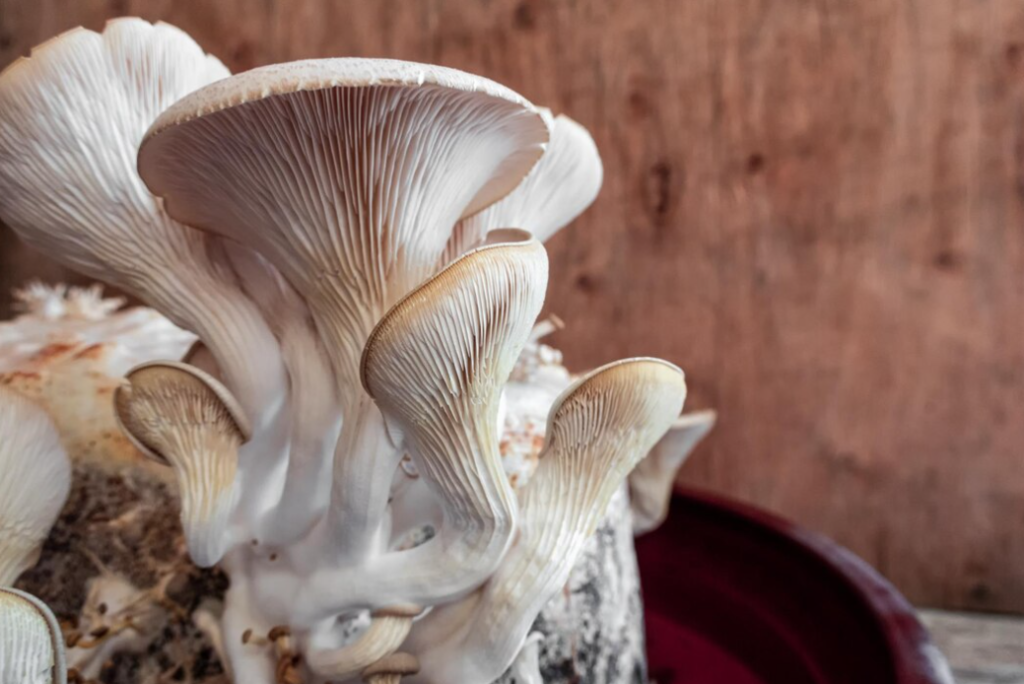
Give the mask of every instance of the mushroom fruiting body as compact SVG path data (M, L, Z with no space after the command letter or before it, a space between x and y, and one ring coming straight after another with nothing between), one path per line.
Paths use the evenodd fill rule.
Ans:
M71 466L52 421L43 409L14 391L0 385L0 587L12 585L20 574L35 564L42 545L66 500L70 488Z
M699 411L682 415L673 424L669 430L629 475L629 493L635 534L640 535L652 531L662 524L667 517L674 481L677 473L697 446L712 429L716 420L716 413L712 411Z
M432 620L444 621L444 612L460 608L446 605L417 625L411 646L423 665L418 681L434 684L470 684L493 681L513 662L542 606L563 586L584 542L593 533L613 494L634 467L664 434L681 410L687 393L683 373L676 367L659 359L640 358L620 361L598 368L572 383L555 402L549 414L546 442L537 471L520 493L522 521L518 540L475 601L471 617L462 619L453 632L431 624Z
M67 680L62 633L53 614L45 604L29 594L13 589L0 587L0 682L14 684L65 684Z
M686 392L681 371L663 360L632 359L603 367L570 385L564 367L545 363L537 338L553 326L535 325L545 298L549 264L541 241L570 221L595 199L603 173L596 145L583 127L564 116L554 117L499 84L455 70L392 60L350 59L309 60L260 68L234 76L174 27L118 19L101 34L74 30L39 48L0 75L0 215L24 237L70 265L138 295L200 338L168 360L141 359L115 389L113 402L120 427L139 451L168 468L180 491L182 528L191 557L199 566L219 565L231 578L222 612L204 608L201 619L236 682L270 684L299 676L384 683L407 677L448 684L490 682L513 662L542 606L557 591L626 475L678 415ZM8 566L22 568L56 513L50 500L37 529ZM536 679L535 650L523 654L522 669ZM534 365L509 379L525 355Z

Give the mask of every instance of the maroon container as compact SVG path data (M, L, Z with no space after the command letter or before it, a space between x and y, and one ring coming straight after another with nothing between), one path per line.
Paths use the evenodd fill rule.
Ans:
M651 679L660 684L949 684L941 657L905 599L873 569L855 555L827 539L757 509L703 493L687 491L674 497L669 518L659 530L636 540L643 586Z

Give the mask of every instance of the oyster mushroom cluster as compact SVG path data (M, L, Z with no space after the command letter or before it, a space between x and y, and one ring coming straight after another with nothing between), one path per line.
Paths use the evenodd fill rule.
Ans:
M0 215L24 240L72 268L132 294L199 339L185 356L131 367L110 398L120 427L140 452L172 470L180 493L181 521L191 560L201 567L217 565L231 578L223 610L206 625L234 683L347 682L492 683L531 645L530 629L542 608L561 588L617 489L680 417L686 391L682 370L665 361L645 357L616 361L564 384L548 411L543 447L513 486L500 450L509 379L525 349L534 347L549 274L544 241L591 204L602 182L601 162L589 133L565 116L555 117L500 84L451 69L389 60L323 59L268 66L233 76L178 28L121 18L99 33L75 29L36 48L0 74ZM682 447L669 445L647 479L634 489L651 502L644 525L657 524ZM33 521L25 549L36 550L57 512L48 509ZM12 582L26 561L8 559L0 550L1 584ZM58 475L38 472L61 504Z

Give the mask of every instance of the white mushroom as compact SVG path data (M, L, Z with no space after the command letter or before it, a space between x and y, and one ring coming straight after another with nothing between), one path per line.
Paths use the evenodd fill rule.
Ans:
M596 146L588 130L564 114L554 118L550 143L544 155L527 177L514 191L497 203L460 221L453 232L443 258L445 263L481 243L489 231L507 227L527 228L538 240L544 242L584 211L596 198L603 181L603 166Z
M509 230L491 234L495 241L460 258L398 303L371 333L362 359L362 381L386 418L389 436L396 444L409 450L420 476L443 505L443 521L436 537L412 550L385 554L371 559L356 573L347 568L318 573L305 587L295 611L323 618L341 610L366 605L374 607L402 603L426 605L452 600L480 585L495 570L512 539L516 515L515 499L500 461L497 416L501 392L543 305L547 279L547 259L545 249L525 231Z
M181 517L190 554L198 565L206 567L216 564L231 543L226 534L231 514L237 502L239 491L236 475L239 447L249 439L251 431L243 412L229 391L215 379L194 367L178 362L153 362L136 367L127 375L126 383L118 388L114 398L117 417L125 433L142 452L173 467L177 476L181 495Z
M71 479L71 465L60 441L59 434L45 411L16 392L0 386L0 586L12 585L22 573L36 563L43 543L57 518L69 494Z
M630 504L632 513L634 534L639 535L652 531L663 523L667 515L676 474L700 441L710 432L716 421L716 413L712 411L701 411L681 415L673 424L669 430L632 472L629 477Z
M683 373L673 365L655 358L628 359L603 366L577 380L556 400L549 415L547 439L537 472L520 494L521 530L518 540L484 588L472 615L453 632L442 630L435 636L432 621L445 622L445 612L460 610L457 605L438 608L416 625L406 647L418 655L423 669L417 680L434 684L475 684L494 681L513 662L542 606L564 585L581 549L602 518L611 497L635 465L665 433L682 408L686 392Z
M148 131L139 152L139 170L147 185L165 200L166 210L176 219L251 246L270 261L307 302L333 367L345 419L334 460L331 505L322 539L324 547L337 547L332 563L354 563L376 551L393 472L401 455L386 440L378 412L358 386L359 358L370 331L388 309L434 271L456 222L499 200L515 188L539 158L548 139L548 126L535 108L513 92L486 79L445 68L389 60L329 59L271 65L225 79L186 97L164 112Z
M212 350L232 389L238 393L255 424L268 420L285 382L276 344L254 305L236 288L230 270L207 249L211 238L172 221L141 181L135 169L136 150L146 130L159 113L187 92L228 75L227 69L180 30L165 24L152 25L139 19L120 19L109 22L102 34L76 28L34 48L30 57L17 60L0 74L0 215L25 241L72 268L136 294L180 326L196 332Z
M26 593L8 588L0 588L0 682L14 684L65 684L67 680L62 633L54 616L42 601Z
M365 632L353 643L338 649L310 649L307 654L307 661L311 670L319 676L340 681L348 679L397 651L408 635L412 625L412 620L422 612L423 608L413 605L391 607L374 611L371 615L371 623Z

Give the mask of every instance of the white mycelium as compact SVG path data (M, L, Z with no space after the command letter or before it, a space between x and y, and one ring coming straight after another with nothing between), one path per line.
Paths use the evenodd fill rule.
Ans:
M0 75L0 218L62 262L132 293L200 338L187 355L188 334L175 335L163 362L145 356L112 393L120 425L138 450L172 469L181 494L181 517L191 558L202 567L218 564L232 580L223 611L196 612L236 683L351 681L485 684L513 663L536 679L536 643L516 661L536 615L563 584L622 481L678 417L686 393L681 370L655 359L636 359L605 366L572 385L556 353L536 340L549 326L533 327L544 300L549 264L540 239L549 237L591 204L602 182L601 160L587 131L566 117L553 117L497 83L450 69L389 60L330 59L269 66L232 77L183 33L167 25L117 19L101 35L78 29L49 41ZM128 315L82 308L87 324ZM41 352L21 341L14 354L28 364ZM38 325L45 331L50 306L37 306Z

